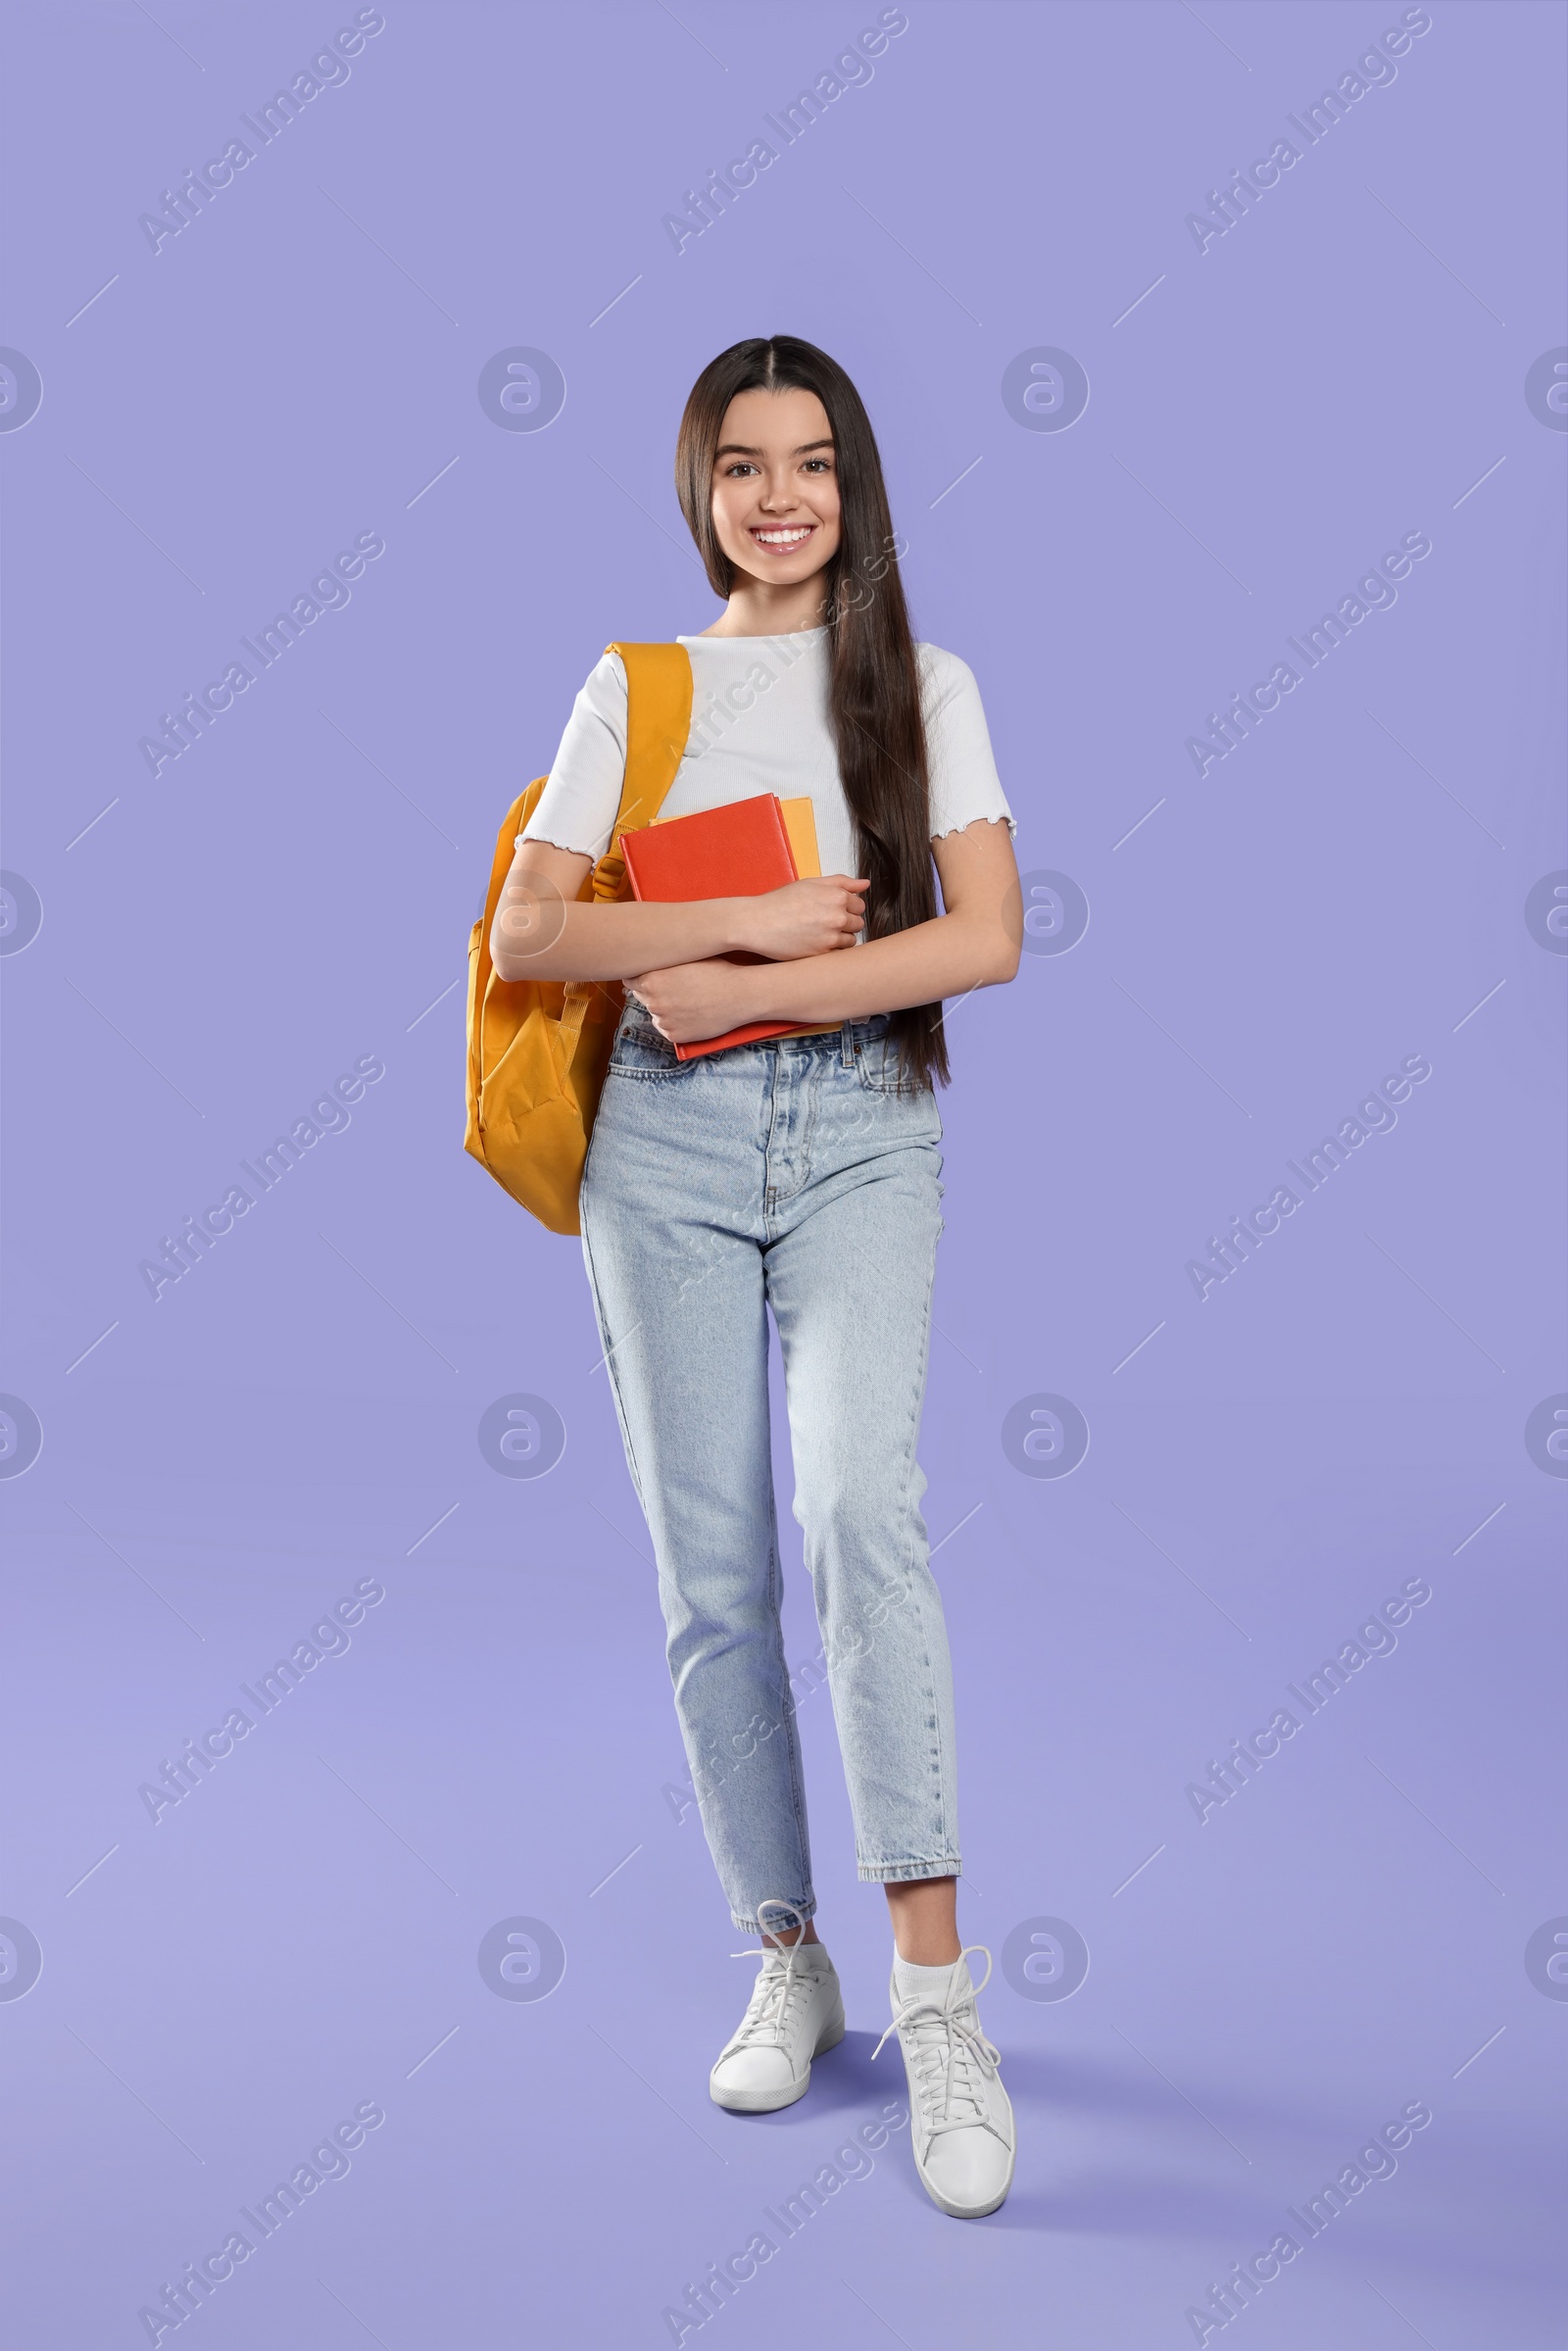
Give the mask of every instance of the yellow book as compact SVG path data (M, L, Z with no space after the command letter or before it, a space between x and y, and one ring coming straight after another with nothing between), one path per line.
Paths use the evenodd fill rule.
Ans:
M799 878L819 878L821 873L812 801L808 797L780 801L780 808Z

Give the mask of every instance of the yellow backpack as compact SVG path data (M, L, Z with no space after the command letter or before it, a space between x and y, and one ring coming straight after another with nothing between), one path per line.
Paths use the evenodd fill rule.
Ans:
M624 999L621 983L504 981L493 970L488 942L501 893L512 865L515 842L549 779L540 777L513 803L498 836L483 914L470 930L469 951L466 1148L511 1195L553 1233L579 1233L578 1195L591 1130ZM690 658L679 644L616 644L608 647L624 661L628 685L627 754L621 797L609 848L582 885L579 901L619 900L630 895L619 837L654 820L674 779L689 736L693 688Z

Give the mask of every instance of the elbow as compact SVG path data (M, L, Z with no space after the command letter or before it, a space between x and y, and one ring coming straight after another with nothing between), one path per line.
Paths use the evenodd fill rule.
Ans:
M489 943L490 960L495 975L505 983L512 984L526 979L539 979L553 976L539 968L540 958L519 952L504 935L499 916L491 931Z
M988 929L983 942L983 966L978 984L985 985L1005 984L1015 978L1021 959L1021 939L1014 936L1008 928L998 925Z
M967 990L1008 982L1014 978L1020 963L1021 932L1016 936L1004 918L949 916L945 919L962 924L962 955L955 959L953 979L956 990Z

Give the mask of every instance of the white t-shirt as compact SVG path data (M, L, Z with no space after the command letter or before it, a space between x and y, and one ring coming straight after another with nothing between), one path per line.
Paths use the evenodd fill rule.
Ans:
M842 785L828 712L828 632L826 628L770 637L679 637L693 669L693 717L687 748L660 814L686 815L764 793L811 799L822 873L857 875L854 826ZM607 653L578 695L544 790L520 837L597 857L608 849L621 792L626 745L627 684L621 657ZM929 759L932 838L957 830L978 819L1001 819L1017 829L999 780L977 684L963 661L931 645L918 651Z

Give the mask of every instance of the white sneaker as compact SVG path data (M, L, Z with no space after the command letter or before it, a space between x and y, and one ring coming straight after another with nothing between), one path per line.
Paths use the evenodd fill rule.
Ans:
M768 2112L798 2101L808 2085L812 2060L844 2039L845 2018L839 1980L825 1947L819 1943L782 1945L762 1928L761 1967L742 2023L710 2071L710 2095L715 2104L736 2112ZM772 1908L790 1911L797 1925L805 1925L794 1905L770 1899L759 1905L759 1916ZM749 1950L731 1956L757 1956L759 1951Z
M891 1986L894 2020L875 2051L897 2031L905 2059L909 2090L911 2136L917 2172L932 2201L952 2217L978 2218L999 2209L1010 2189L1015 2162L1015 2130L1011 2106L1000 2079L1000 2052L983 2036L975 2002L991 1972L991 1953L982 1946L967 1946L955 1964L945 1997L901 1997L896 1967ZM965 1962L970 1949L984 1951L988 1965L979 1986L973 1986Z

